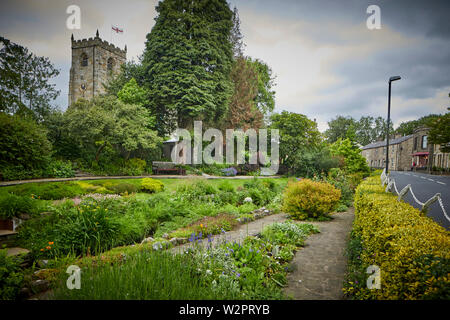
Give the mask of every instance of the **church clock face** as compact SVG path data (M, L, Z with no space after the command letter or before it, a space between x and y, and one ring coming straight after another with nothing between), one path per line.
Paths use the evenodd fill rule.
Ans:
M84 94L86 90L86 86L83 82L83 84L81 84L79 89L82 94L83 98L84 96Z

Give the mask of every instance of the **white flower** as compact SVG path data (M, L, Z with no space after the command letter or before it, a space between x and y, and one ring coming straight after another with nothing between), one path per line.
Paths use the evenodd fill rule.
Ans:
M209 275L213 274L212 273L212 271L208 269L207 271L206 269L206 274Z

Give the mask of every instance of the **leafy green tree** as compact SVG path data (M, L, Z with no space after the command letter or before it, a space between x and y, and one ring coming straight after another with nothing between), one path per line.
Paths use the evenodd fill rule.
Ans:
M0 111L25 115L31 115L39 121L43 120L52 110L51 102L59 95L59 91L55 89L55 84L50 83L50 80L58 75L59 71L53 65L48 58L36 56L26 48L14 43L0 36Z
M357 122L355 130L355 140L363 146L376 141L376 139L374 129L374 118L370 116L362 116L358 122Z
M123 102L127 104L134 104L141 105L141 106L145 104L147 100L148 93L145 89L140 87L137 83L135 79L136 78L131 78L122 88L117 94L118 99Z
M259 59L252 59L251 57L247 57L248 60L256 71L258 76L258 90L254 100L257 107L262 114L267 115L273 111L275 106L275 91L272 89L275 85L275 77L273 74L272 70L266 63Z
M134 78L138 86L142 87L144 83L145 74L144 69L142 65L141 56L137 62L133 61L135 60L125 62L125 63L121 64L120 72L115 76L111 78L108 82L104 84L108 95L112 95L117 96L118 93L130 80Z
M187 128L191 127L194 119L200 119L212 123L217 123L226 114L233 87L229 76L232 65L232 47L229 39L232 26L232 12L225 0L195 0L191 1L169 0L160 1L156 9L158 14L155 25L147 36L146 46L143 55L143 64L145 71L145 85L149 90L149 108L156 116L158 132L163 135L172 132L176 125Z
M299 164L296 159L304 152L318 147L321 142L321 135L315 122L309 119L305 115L284 111L279 114L273 114L271 117L271 128L279 130L280 138L280 162L288 167L292 172L297 172L299 168Z
M349 139L343 139L339 138L337 141L330 146L331 153L335 156L342 156L345 161L345 170L349 173L354 173L361 172L367 174L370 170L367 165L366 160L361 154L361 150Z
M347 138L347 133L349 129L353 128L353 131L356 126L356 120L350 116L346 117L342 116L337 116L336 118L329 121L328 124L329 128L325 131L325 135L329 143L335 143L339 138L343 138L343 139Z
M450 111L445 114L435 118L428 122L430 128L429 135L429 140L434 144L439 144L441 152L450 153ZM450 108L447 109L450 110Z
M416 120L413 120L400 123L398 127L395 131L396 134L400 134L404 136L413 134L416 129L423 126L427 127L431 125L438 117L439 119L439 115L435 114L429 114L431 115L424 116Z
M70 159L74 160L78 158L83 152L78 144L73 141L68 130L67 131L68 124L68 120L64 112L60 111L54 111L44 120L43 124L47 128L48 134L48 139L53 147L54 157L60 159Z
M150 129L148 121L149 117L149 111L142 106L131 104L126 104L116 98L109 96L97 97L90 101L81 99L69 107L65 114L67 129L70 138L84 154L83 155L85 159L99 161L101 156L104 151L112 152L121 156L127 159L131 157L139 157L143 158L156 149L161 141L156 132Z
M312 178L315 175L320 175L324 173L326 174L331 168L335 168L339 166L340 162L338 157L332 155L329 147L325 144L318 147L309 148L302 152L299 152L295 158L295 166L296 170L294 173L299 176Z

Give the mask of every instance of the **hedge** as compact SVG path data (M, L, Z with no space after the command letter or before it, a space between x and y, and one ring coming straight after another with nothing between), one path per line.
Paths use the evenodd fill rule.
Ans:
M354 261L349 262L350 267L357 265L363 273L369 265L376 265L380 267L381 273L381 289L368 289L365 282L352 280L351 275L343 290L355 299L450 299L450 233L408 203L397 201L397 197L390 193L386 193L378 177L370 177L360 184L355 193L355 217L352 234L352 241L360 241L358 254L353 253Z

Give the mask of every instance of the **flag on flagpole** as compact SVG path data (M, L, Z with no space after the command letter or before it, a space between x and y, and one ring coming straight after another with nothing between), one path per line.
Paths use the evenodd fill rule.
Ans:
M116 32L117 33L123 33L123 29L120 29L120 28L116 26L112 26L112 30Z

